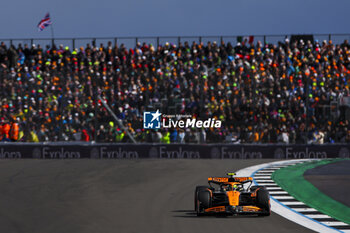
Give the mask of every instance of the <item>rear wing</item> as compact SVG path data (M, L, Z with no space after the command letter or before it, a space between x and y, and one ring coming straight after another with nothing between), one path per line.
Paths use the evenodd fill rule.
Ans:
M238 182L245 183L247 181L253 181L253 178L251 177L209 177L208 180L209 183L223 183L234 182Z

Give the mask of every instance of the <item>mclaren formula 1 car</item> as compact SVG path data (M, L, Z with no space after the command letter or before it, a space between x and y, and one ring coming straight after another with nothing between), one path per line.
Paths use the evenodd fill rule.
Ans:
M256 214L262 216L270 216L270 197L268 192L264 186L252 186L253 181L252 177L235 177L235 173L227 173L228 177L209 177L208 180L209 186L197 186L195 190L195 210L198 216L209 214L221 213L230 215L241 214Z

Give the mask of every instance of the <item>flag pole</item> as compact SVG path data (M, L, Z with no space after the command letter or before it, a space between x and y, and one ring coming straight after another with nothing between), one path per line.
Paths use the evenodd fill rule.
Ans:
M51 34L52 44L52 48L54 45L54 34L53 23L51 23L50 27L51 25Z

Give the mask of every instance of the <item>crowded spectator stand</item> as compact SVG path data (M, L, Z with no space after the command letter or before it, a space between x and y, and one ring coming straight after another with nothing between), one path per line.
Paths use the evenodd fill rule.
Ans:
M72 49L64 45L42 47L38 44L9 46L2 42L0 46L0 81L1 141L26 141L30 142L65 141L129 142L127 135L103 105L99 97L104 100L138 142L189 143L311 143L320 144L327 143L350 142L350 135L348 106L339 104L349 96L350 56L348 40L336 45L330 41L285 40L276 44L256 42L250 38L234 44L228 41L202 43L188 42L175 44L167 43L157 46L139 42L132 49L122 45L108 43L97 46L93 43L80 48ZM201 119L214 118L223 121L221 129L174 129L144 130L142 112L157 109L164 113L174 113L188 114Z

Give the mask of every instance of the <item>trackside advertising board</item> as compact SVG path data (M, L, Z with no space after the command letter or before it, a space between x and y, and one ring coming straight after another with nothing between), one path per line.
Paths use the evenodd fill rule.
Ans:
M350 144L314 145L243 145L221 144L209 144L205 145L193 144L91 144L41 143L0 143L0 158L5 159L11 158L16 159L23 158L46 159L78 159L82 158L103 159L136 159L143 158L166 159L259 159L263 158L288 159L321 158L350 158Z

